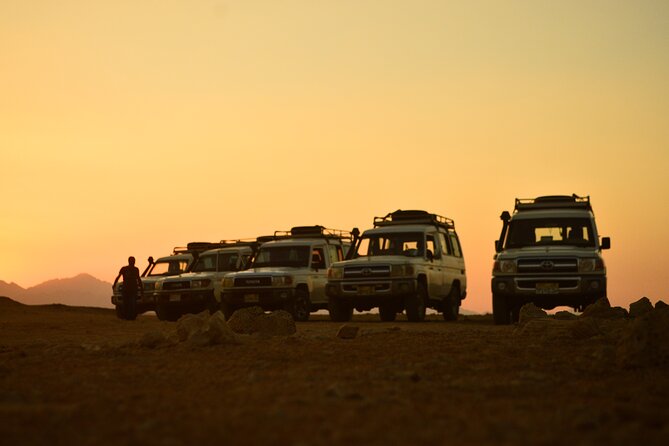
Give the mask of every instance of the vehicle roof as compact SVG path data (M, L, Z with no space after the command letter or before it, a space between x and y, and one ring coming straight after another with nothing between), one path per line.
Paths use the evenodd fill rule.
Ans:
M160 257L153 262L155 263L163 261L178 260L184 259L185 260L189 260L193 258L193 255L189 253L184 253L182 254L178 254Z
M340 244L342 243L340 239L332 238L327 238L329 239L318 237L311 238L307 237L301 237L297 238L289 238L271 241L263 243L260 248L281 245L286 245L301 246L315 244L317 243L322 244Z
M591 211L583 209L547 209L545 210L525 210L514 213L511 217L511 220L513 220L547 218L588 218L593 219L594 217Z
M441 228L434 225L428 224L413 224L409 225L402 225L384 226L370 229L363 231L363 236L368 235L374 234L395 233L401 232L406 233L425 232L430 230L434 230L436 231Z
M205 251L200 254L200 257L206 255L211 254L215 254L228 252L232 252L247 251L252 252L252 248L248 246L232 246L230 247L213 249Z

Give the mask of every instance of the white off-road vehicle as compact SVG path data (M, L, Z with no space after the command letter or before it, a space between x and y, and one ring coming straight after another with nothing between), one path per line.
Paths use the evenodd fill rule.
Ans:
M186 313L197 313L208 309L212 313L219 310L221 299L221 279L229 272L242 270L249 267L257 247L257 242L253 241L223 241L215 245L217 249L210 249L201 253L189 272L176 276L166 278L157 282L155 287L156 301L156 313L159 319L163 320L174 321Z
M449 321L457 319L461 302L466 296L466 276L464 258L453 220L423 211L398 211L374 219L374 228L365 231L357 242L349 260L335 263L329 270L327 288L330 316L333 321L347 321L351 319L354 310L365 311L378 307L381 321L393 321L398 313L405 311L409 321L423 321L428 307L443 313L444 319Z
M202 243L193 243L184 248L178 247L173 249L173 254L169 256L161 257L154 261L153 257L148 258L149 264L142 274L143 294L139 296L136 305L137 314L155 310L155 297L154 293L155 285L159 279L170 276L181 274L188 271L193 264L198 252L198 247ZM119 282L114 288L111 302L115 307L117 316L122 319L128 317L123 310L123 282ZM134 319L136 315L129 315L130 318Z
M327 269L335 262L342 260L353 239L350 232L328 229L321 226L303 226L292 228L290 232L277 231L270 241L265 242L260 247L251 269L226 275L223 281L222 303L221 308L228 319L236 309L257 305L267 311L284 309L291 313L294 319L300 321L307 321L311 312L327 308L327 298L325 294L325 285L327 281Z
M610 238L599 237L589 197L569 196L553 196L544 196L532 199L516 199L513 216L506 211L501 216L503 223L500 239L495 242L496 251L492 275L492 300L494 321L498 324L507 324L518 321L520 307L530 302L543 309L552 309L558 306L571 306L578 312L605 295L607 290L606 267L600 251L610 248Z

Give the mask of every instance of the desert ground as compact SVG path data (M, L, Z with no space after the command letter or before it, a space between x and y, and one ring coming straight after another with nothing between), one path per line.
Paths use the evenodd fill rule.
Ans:
M0 297L0 444L100 445L264 444L295 445L400 444L669 445L669 365L656 345L646 357L628 356L630 339L649 337L629 330L637 322L629 318L592 322L546 318L508 326L495 326L489 316L461 316L458 322L449 323L432 314L424 323L379 322L375 315L358 315L346 326L359 328L352 339L337 337L342 325L319 315L297 324L292 335L240 334L233 339L205 345L182 339L177 328L181 322L162 322L149 313L133 321L118 320L112 310L59 306L28 306Z

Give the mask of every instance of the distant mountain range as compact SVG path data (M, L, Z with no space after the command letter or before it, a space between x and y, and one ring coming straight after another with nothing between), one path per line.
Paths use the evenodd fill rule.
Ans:
M0 296L5 296L22 303L32 305L50 304L57 303L72 306L78 306L112 308L111 299L112 290L111 283L100 280L88 274L80 274L71 278L50 280L35 286L25 289L13 282L9 283L0 280Z

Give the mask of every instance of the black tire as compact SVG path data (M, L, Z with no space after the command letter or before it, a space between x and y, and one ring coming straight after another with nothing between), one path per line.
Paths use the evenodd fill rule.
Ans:
M115 311L117 318L124 320L126 319L125 311L123 305L121 304L117 304L119 305L115 305Z
M159 320L165 321L169 321L173 322L178 320L181 316L181 311L176 308L171 308L164 305L158 304L156 307L156 314Z
M291 310L289 310L295 321L302 321L300 322L308 321L310 314L310 305L309 292L301 288L296 290L295 298L291 305Z
M413 296L408 297L405 301L405 309L407 317L410 322L421 322L425 320L426 307L428 299L427 289L423 283L419 282L417 286L416 291Z
M507 325L511 323L511 311L507 297L495 294L493 294L493 317L495 325Z
M212 315L215 313L220 310L220 304L213 296L208 299L207 304L207 308L210 314Z
M353 307L349 304L341 299L329 297L328 302L328 310L331 320L335 322L347 322L352 319L353 311Z
M457 321L459 314L460 302L461 304L460 290L458 286L455 286L451 288L448 296L442 301L442 309L443 319L446 321Z
M387 322L391 322L396 320L396 315L397 315L395 306L391 305L381 305L379 308L379 313L381 321Z

